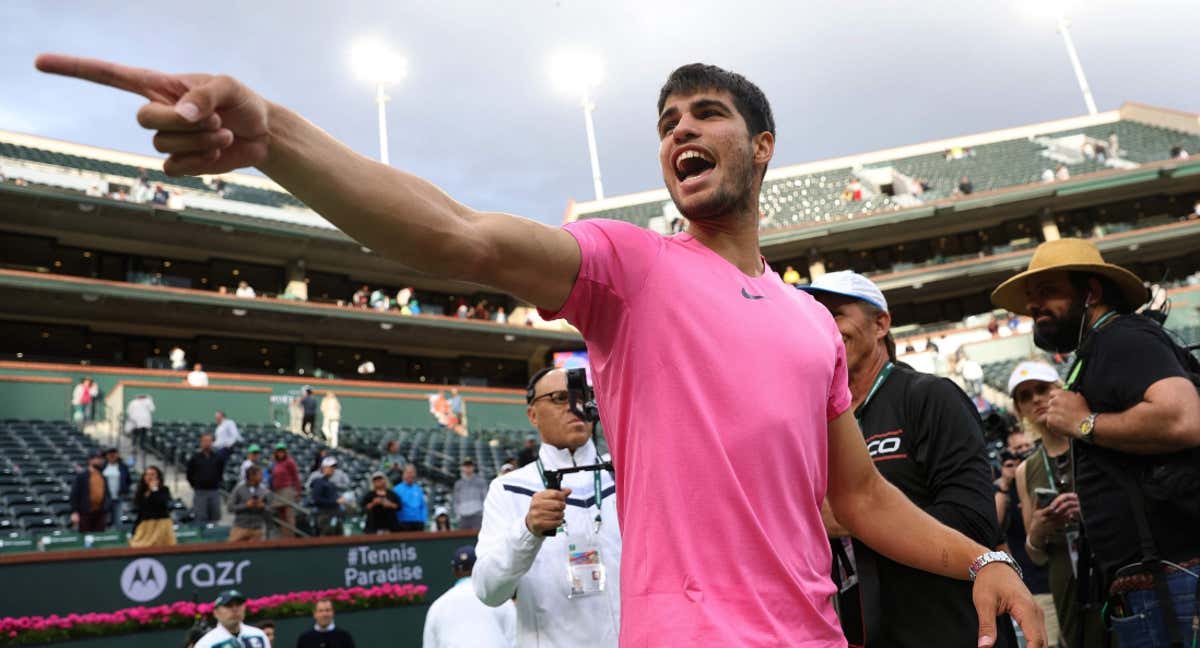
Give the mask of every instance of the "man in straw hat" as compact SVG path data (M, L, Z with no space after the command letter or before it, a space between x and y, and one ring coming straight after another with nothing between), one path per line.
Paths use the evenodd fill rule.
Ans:
M1053 389L1037 421L1049 432L1069 436L1084 533L1104 599L1110 597L1113 631L1122 645L1169 645L1145 641L1151 627L1173 643L1193 636L1197 567L1200 563L1200 506L1200 402L1185 355L1155 321L1133 312L1150 297L1142 281L1129 270L1105 262L1092 242L1064 238L1040 245L1026 270L1000 285L991 295L994 305L1035 318L1034 342L1046 351L1078 351L1063 389ZM1159 610L1173 605L1181 613L1176 624L1164 619ZM1184 566L1183 571L1160 560Z

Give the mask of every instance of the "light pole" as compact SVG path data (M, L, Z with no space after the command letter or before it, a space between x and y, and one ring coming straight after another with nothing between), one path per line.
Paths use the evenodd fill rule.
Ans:
M386 93L385 86L397 83L407 75L407 60L379 40L371 39L361 39L354 44L351 54L352 66L358 79L374 84L376 88L375 100L377 105L380 154L380 159L383 164L389 164L387 127L386 120L386 105L390 98Z
M1058 30L1062 36L1075 74L1086 105L1090 115L1096 115L1098 111L1072 39L1069 32L1070 22L1064 13L1060 13L1058 17Z
M579 52L562 52L554 56L551 63L551 73L558 85L567 92L580 99L584 114L586 132L595 198L599 200L604 198L593 119L595 104L592 98L592 90L599 84L603 77L603 62L599 57Z

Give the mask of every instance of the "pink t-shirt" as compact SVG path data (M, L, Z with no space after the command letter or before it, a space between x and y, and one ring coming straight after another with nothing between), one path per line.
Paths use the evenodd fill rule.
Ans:
M542 313L548 319L564 317L581 331L587 343L604 431L613 456L623 540L621 646L846 646L831 603L830 548L819 513L827 482L827 424L850 406L843 344L830 314L806 294L787 285L769 267L761 277L749 277L688 234L666 237L620 221L588 220L566 225L583 252L580 272L568 300L558 313Z

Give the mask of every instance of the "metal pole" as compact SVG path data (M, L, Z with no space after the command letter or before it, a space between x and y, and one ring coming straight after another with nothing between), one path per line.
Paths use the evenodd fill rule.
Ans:
M389 164L388 145L386 118L386 103L389 98L386 94L383 83L377 85L376 101L378 109L380 160L385 165Z
M1086 105L1090 115L1096 115L1098 111L1072 39L1069 33L1069 20L1064 16L1060 16L1058 20L1058 29L1062 36L1081 91Z
M604 198L604 194L602 185L592 113L595 107L589 96L585 93L582 102L584 113L590 160L595 196L596 200L600 200Z

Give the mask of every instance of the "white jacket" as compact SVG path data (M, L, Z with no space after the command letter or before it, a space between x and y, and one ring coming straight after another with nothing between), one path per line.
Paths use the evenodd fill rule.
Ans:
M511 601L494 608L485 606L475 595L469 577L458 579L454 586L431 604L425 619L422 648L510 648L515 646L515 610Z
M494 480L485 501L483 521L476 547L477 560L471 578L476 593L485 604L495 607L516 596L517 616L517 646L530 647L616 648L619 634L620 590L619 580L621 545L613 475L601 472L602 522L598 535L593 533L596 513L593 472L583 472L564 475L563 486L572 490L566 511L566 534L561 531L554 537L534 537L524 523L533 494L545 489L536 461ZM606 570L606 590L601 594L568 600L568 545L589 540L596 545ZM591 441L572 454L543 443L538 456L547 470L596 463L596 448Z

